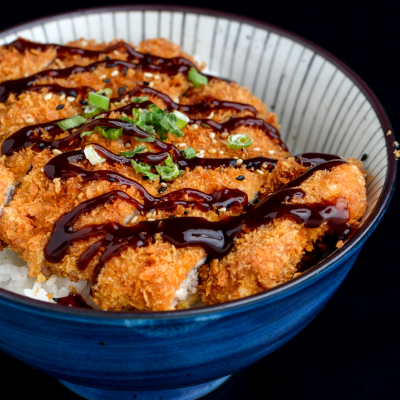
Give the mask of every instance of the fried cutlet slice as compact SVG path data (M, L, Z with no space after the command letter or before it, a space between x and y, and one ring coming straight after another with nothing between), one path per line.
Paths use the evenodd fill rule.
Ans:
M274 287L292 278L297 271L297 266L306 252L311 252L314 247L314 243L330 230L326 222L318 228L308 228L289 219L278 219L264 227L260 227L249 233L245 234L237 240L233 249L228 255L220 260L215 259L208 265L203 266L200 273L201 281L199 288L202 300L206 304L215 304L245 297ZM292 203L305 204L314 204L324 202L335 204L339 207L347 208L349 215L349 223L354 227L365 213L367 201L363 174L357 166L349 163L338 166L329 171L323 170L315 173L300 186L305 193L305 197L291 200Z

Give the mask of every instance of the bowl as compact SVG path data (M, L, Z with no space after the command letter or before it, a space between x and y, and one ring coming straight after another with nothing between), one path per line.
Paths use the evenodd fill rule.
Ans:
M23 24L0 33L0 44L11 42L18 36L37 41L65 43L82 37L108 41L118 37L137 43L143 39L162 36L182 45L184 50L207 63L209 73L234 80L250 89L278 114L281 125L281 134L293 154L305 151L336 153L344 157L368 155L363 167L368 171L367 184L368 207L362 226L346 244L300 276L269 291L224 304L172 312L136 313L118 313L62 307L44 303L0 289L0 349L33 367L60 380L73 391L87 399L152 399L187 400L199 398L225 382L230 375L256 362L289 341L314 318L337 289L352 266L364 243L380 221L390 201L396 176L396 161L393 151L394 136L384 111L373 93L357 75L328 52L294 34L264 23L222 12L184 7L141 5L127 5L84 10L52 16Z

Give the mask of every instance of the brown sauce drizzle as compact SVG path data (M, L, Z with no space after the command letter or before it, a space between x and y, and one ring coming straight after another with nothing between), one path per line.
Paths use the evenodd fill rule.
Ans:
M326 222L339 238L343 238L350 231L348 223L348 210L329 203L305 204L290 204L291 199L303 198L305 194L301 188L296 188L318 170L328 170L347 162L342 160L331 160L311 168L300 177L294 180L244 213L215 222L211 222L202 217L192 217L168 219L153 221L143 221L131 227L127 227L115 222L106 222L102 224L85 226L75 232L73 227L80 216L100 206L113 203L118 197L131 203L133 199L124 192L116 191L108 193L82 203L73 210L63 216L56 222L54 230L45 249L45 259L53 264L61 261L75 240L83 240L97 236L104 236L99 241L93 244L81 255L78 265L79 269L84 269L90 261L99 251L104 250L94 272L93 283L96 281L103 265L111 258L119 255L126 247L141 247L155 241L155 234L160 234L164 240L168 241L177 247L194 246L202 246L210 257L223 257L231 250L239 234L268 224L276 219L289 218L293 219L298 223L303 223L308 227L317 227Z
M59 305L61 305L71 307L75 307L91 309L93 308L89 306L84 299L80 294L70 293L68 296L60 298L53 298L54 301Z

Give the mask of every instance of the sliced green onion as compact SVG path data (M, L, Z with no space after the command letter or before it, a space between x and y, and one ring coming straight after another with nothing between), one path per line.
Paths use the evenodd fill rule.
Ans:
M92 105L89 105L84 108L84 114L86 118L92 118L97 115L103 111L102 109Z
M191 159L196 157L196 152L194 148L190 147L186 147L183 151L182 149L181 152L185 159Z
M100 156L95 150L93 147L93 145L89 145L84 148L84 153L89 162L93 165L96 165L101 163L105 161L107 159L100 157Z
M234 135L229 135L227 142L225 143L228 148L233 149L238 149L245 148L249 147L252 143L253 141L251 137L246 134L236 134Z
M116 140L123 135L123 128L115 129L117 128L110 128L106 130L100 127L97 127L98 132L104 137L109 140Z
M96 129L95 129L91 131L85 131L80 134L80 138L82 138L86 136L90 135L94 133Z
M120 119L125 122L127 122L132 124L136 124L136 122L132 119L123 115L122 115Z
M136 137L135 136L135 140L143 142L147 142L151 143L155 141L155 138L151 136L149 136L147 137L142 138Z
M150 181L152 181L158 178L158 175L150 172L151 168L151 166L146 164L142 162L136 162L136 161L132 159L131 162L132 165L134 169L137 174L141 174L144 176L148 177Z
M131 158L135 156L137 154L142 152L147 148L143 146L137 146L139 147L135 147L135 148L133 151L121 152L118 154L127 158Z
M163 180L168 181L170 181L176 178L182 174L182 171L180 171L178 165L174 163L170 155L168 155L168 157L165 161L165 166L156 165L155 167L157 171Z
M160 125L165 129L165 131L172 134L178 138L184 136L183 132L178 128L177 123L177 118L174 114L170 113L172 114L166 114L162 117L160 121Z
M112 89L110 88L105 88L101 90L96 92L96 93L107 97L110 98L112 94Z
M202 85L206 85L208 84L208 80L206 76L202 75L193 67L189 69L188 76L188 80L191 81L194 87L199 87Z
M55 124L58 126L64 131L77 127L87 122L85 118L80 115L75 115L77 116L74 116L58 122Z
M183 113L177 110L174 110L173 113L176 117L177 119L176 124L179 129L182 129L189 123L190 119L190 118Z
M99 108L103 110L109 110L110 99L107 97L103 95L97 93L91 92L89 92L88 97L88 101L89 105L92 105Z
M203 123L200 124L203 126L209 128L211 128L211 126L207 124Z
M148 99L147 97L135 97L131 99L131 102L136 103L142 103L149 100Z

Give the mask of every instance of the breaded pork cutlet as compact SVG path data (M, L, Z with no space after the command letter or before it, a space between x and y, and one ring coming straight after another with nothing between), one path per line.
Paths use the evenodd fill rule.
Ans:
M219 260L215 259L208 265L203 266L200 273L201 281L199 289L204 304L215 304L241 298L267 290L291 279L298 270L297 266L306 252L313 251L315 242L331 230L327 221L317 228L308 227L290 219L275 219L267 226L260 227L244 235L237 240L233 249L227 256ZM348 223L354 227L366 211L366 203L365 180L361 170L355 165L349 163L336 166L329 171L321 170L316 172L299 186L305 193L304 197L291 199L289 204L299 204L310 205L323 203L335 205L348 211Z

